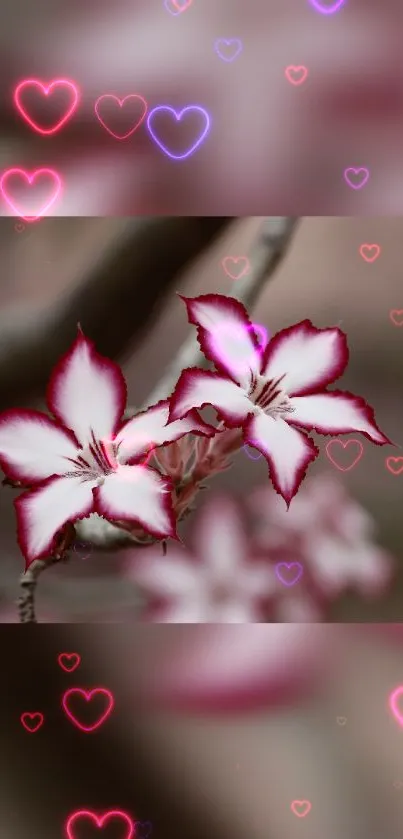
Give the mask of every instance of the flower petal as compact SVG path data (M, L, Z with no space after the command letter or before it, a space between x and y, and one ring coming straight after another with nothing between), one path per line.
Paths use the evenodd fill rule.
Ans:
M201 408L207 405L211 405L216 409L219 416L224 420L226 425L230 427L239 427L255 408L245 393L239 386L214 372L200 370L196 368L189 368L181 373L174 391L170 400L170 422L186 416L193 408Z
M318 329L312 325L311 320L305 320L277 333L268 344L262 360L262 370L267 377L275 379L282 377L282 387L289 394L301 394L324 387L339 377L346 367L349 358L346 336L339 328Z
M154 448L175 441L190 432L197 435L212 437L216 432L215 428L203 422L195 410L190 411L186 418L177 420L168 424L169 414L169 400L165 400L139 414L125 423L118 433L114 441L119 447L118 456L120 463L125 463L141 454Z
M148 548L143 551L135 550L131 552L133 559L129 561L127 568L128 578L138 585L148 594L154 597L162 598L185 597L197 595L199 587L199 567L191 561L185 551L174 550L170 549L165 557L161 556L161 547L158 551Z
M170 537L176 537L175 518L172 506L171 487L168 479L164 479L154 470L141 466L120 466L116 471L106 476L102 485L95 488L94 492L95 502L95 511L111 520L137 522L149 533L157 538Z
M73 458L77 455L78 444L73 435L63 428L56 422L40 412L32 410L21 410L13 409L0 414L0 465L7 476L12 479L27 484L33 484L56 474L63 474L71 468L65 458Z
M78 337L66 355L60 360L51 377L47 393L47 401L49 409L64 425L73 430L82 447L92 441L92 432L97 440L109 439L115 434L125 407L127 394L125 380L119 367L108 359L97 353L92 342L79 332Z
M294 410L289 416L289 423L311 429L324 434L334 434L359 432L376 444L383 445L391 442L378 428L375 422L373 409L360 397L341 391L332 391L327 393L300 397L292 397L291 403Z
M221 583L230 583L233 588L235 581L235 577L245 562L248 554L246 537L238 505L230 498L217 496L212 503L205 504L198 516L194 532L194 552L199 558L202 565L214 584Z
M275 420L268 416L261 414L250 418L245 425L244 432L247 443L257 448L266 458L269 464L271 478L275 489L284 499L288 505L298 489L306 473L307 466L318 456L319 451L310 438L290 426L281 419Z
M58 477L49 479L35 489L24 493L15 500L18 526L18 541L25 559L27 568L36 559L51 555L55 537L59 530L68 522L74 523L77 519L87 516L93 510L93 503L92 482L84 481L80 478L72 478Z
M237 383L248 390L251 384L252 372L256 375L260 373L262 348L259 344L251 322L243 305L232 297L216 294L207 294L191 299L181 296L187 307L189 322L198 327L197 331L199 344L205 356L214 363L219 371L230 376Z

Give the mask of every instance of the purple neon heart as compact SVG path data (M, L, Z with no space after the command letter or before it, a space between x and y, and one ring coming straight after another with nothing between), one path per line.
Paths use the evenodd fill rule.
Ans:
M281 583L289 587L295 584L300 578L302 576L303 570L301 563L297 562L293 562L289 563L285 562L278 562L275 567L275 571L276 575ZM296 575L291 579L286 579L282 576L281 567L289 571L293 568L296 569Z
M324 7L321 0L309 0L312 6L318 11L323 14L332 14L336 12L345 4L346 0L335 0L332 6Z
M226 39L220 38L215 41L214 48L219 57L223 60L227 62L232 62L240 53L243 47L242 43L240 39ZM223 45L227 47L234 45L236 46L236 51L231 55L221 53L220 45Z
M247 445L249 444L244 444L243 447L244 450L249 459L255 461L261 458L262 454L255 449L251 448L253 449L251 450L255 452L255 455L251 456L253 455L247 450L251 447Z
M183 9L177 8L176 11L171 8L169 4L173 1L171 0L165 0L164 5L167 11L169 11L172 15L176 16L180 14L185 10Z
M169 106L158 106L150 111L147 120L147 127L150 134L155 143L160 147L163 152L173 159L182 160L190 156L200 145L208 133L210 128L210 118L206 110L200 106L194 105L184 107L181 111L177 111L173 108ZM205 126L194 144L184 153L179 155L172 153L158 137L151 125L152 121L157 113L164 111L173 114L177 122L181 120L184 114L189 111L201 113L205 122Z
M369 170L365 167L360 167L356 168L354 167L350 167L344 170L344 177L348 185L354 189L359 189L364 186L367 182L369 177ZM355 183L351 181L351 175L357 175L362 172L364 176L360 183Z

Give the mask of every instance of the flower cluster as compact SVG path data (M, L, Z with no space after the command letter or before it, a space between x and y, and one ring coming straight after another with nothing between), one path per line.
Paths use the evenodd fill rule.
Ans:
M154 549L128 551L127 575L143 594L146 604L140 619L147 621L177 623L251 623L274 622L314 623L328 618L329 606L346 590L356 590L363 596L379 595L391 581L394 563L392 557L374 542L374 524L369 514L352 499L333 476L324 474L307 480L288 511L271 487L265 486L257 488L242 504L227 496L210 498L197 516L190 540L191 551L174 545L166 558Z
M391 442L376 426L372 409L361 398L342 391L324 389L342 373L348 361L346 337L338 328L316 329L308 319L277 333L264 348L243 305L224 295L209 294L185 300L189 321L197 327L199 344L207 360L216 366L214 372L191 368L182 372L171 397L126 421L122 420L126 403L126 384L119 366L98 354L90 340L79 330L76 341L54 370L47 390L47 405L51 416L32 410L9 410L0 415L0 463L8 482L27 490L15 500L18 539L27 567L35 560L63 551L74 535L74 523L95 513L144 541L177 539L177 522L186 515L197 491L211 474L228 467L230 454L244 443L256 448L266 458L274 487L289 506L318 450L305 430L328 434L360 432L378 446ZM205 406L214 406L220 421L217 425L207 424L198 412Z

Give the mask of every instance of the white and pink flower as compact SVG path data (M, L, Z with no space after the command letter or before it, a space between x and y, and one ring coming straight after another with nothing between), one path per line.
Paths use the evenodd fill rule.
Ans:
M176 537L176 525L171 496L171 482L146 464L154 448L177 439L188 433L213 435L215 430L203 422L196 412L189 412L188 419L168 424L168 403L163 401L126 422L121 421L126 402L126 385L120 367L96 352L93 345L80 331L76 341L53 371L47 394L47 404L53 418L34 410L8 410L0 415L0 464L7 477L30 489L16 499L18 540L28 568L34 559L48 556L54 547L56 536L68 522L72 523L95 512L113 522L134 522L157 538Z
M216 365L217 373L190 367L182 373L170 400L170 421L181 419L195 409L212 405L228 428L242 427L245 442L262 453L267 460L274 487L289 505L306 473L308 465L314 461L319 451L304 430L313 430L322 434L338 435L358 431L379 446L391 442L380 430L375 423L373 410L362 398L343 391L326 391L326 387L343 373L348 361L347 337L338 328L318 329L307 319L276 334L263 350L243 305L232 298L216 294L208 294L191 299L184 298L190 323L196 325L200 346L206 357Z

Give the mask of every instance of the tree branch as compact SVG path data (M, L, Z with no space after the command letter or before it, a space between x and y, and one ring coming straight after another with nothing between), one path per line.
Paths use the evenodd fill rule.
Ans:
M298 220L290 217L270 217L264 220L261 233L253 249L249 261L252 268L247 275L236 282L236 291L231 296L243 303L248 308L253 307L267 282L272 278L277 267L284 257L292 239ZM149 395L143 405L142 410L170 395L182 370L188 367L209 367L209 362L201 351L192 328L192 333L182 346L173 361L168 367L161 379Z
M51 371L61 356L76 337L77 323L81 324L83 330L95 343L99 352L112 359L124 357L149 324L161 300L166 294L180 271L203 250L227 227L231 220L227 218L161 218L129 219L107 253L100 248L97 263L84 279L83 283L67 292L48 309L38 314L3 310L0 317L0 410L20 404L27 404L43 396Z

